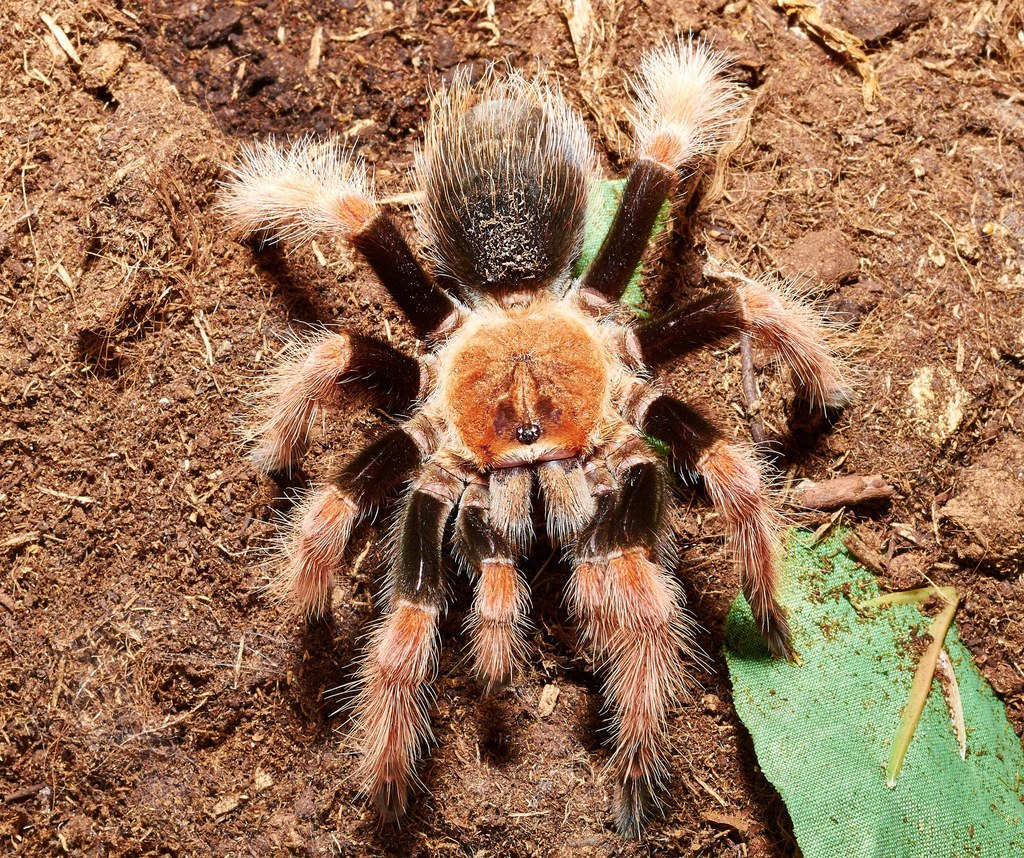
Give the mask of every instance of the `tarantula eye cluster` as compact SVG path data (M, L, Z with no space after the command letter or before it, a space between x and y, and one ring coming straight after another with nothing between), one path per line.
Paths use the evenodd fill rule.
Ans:
M647 438L664 441L673 467L700 478L728 531L747 598L774 656L792 655L789 627L776 593L777 523L758 461L690 406L664 392L652 375L685 354L747 333L789 367L801 395L825 408L844 404L848 386L816 316L789 292L768 282L738 277L707 296L640 323L616 306L645 249L659 210L684 179L716 156L743 102L722 57L697 42L681 41L647 56L637 79L635 156L613 224L595 260L578 279L571 272L581 250L588 193L596 175L594 151L581 118L546 80L491 73L477 86L460 76L441 94L415 163L420 196L417 218L429 267L422 267L393 221L376 203L366 170L331 139L245 148L223 198L222 209L237 232L300 242L323 233L340 234L358 250L427 344L418 360L355 330L338 330L293 343L270 381L253 438L252 458L265 473L287 470L304 454L310 431L345 383L357 385L402 418L295 507L281 570L270 588L306 615L322 613L355 523L402 489L381 617L362 662L354 708L361 786L388 819L402 816L431 735L428 705L449 573L443 541L449 519L454 518L454 553L476 586L467 628L475 671L488 689L508 684L524 656L531 593L515 564L534 540L534 497L543 504L547 538L564 547L572 568L567 601L603 677L613 731L616 823L622 833L635 835L667 779L668 713L686 693L684 662L694 645L674 567L667 511L672 499L664 461Z

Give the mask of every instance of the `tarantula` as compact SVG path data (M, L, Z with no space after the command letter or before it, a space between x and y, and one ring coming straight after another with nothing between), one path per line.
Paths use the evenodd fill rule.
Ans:
M723 57L697 41L681 40L645 57L636 84L636 153L617 213L596 259L578 279L570 273L581 249L588 192L597 172L595 153L581 118L548 81L491 70L478 85L461 75L439 95L415 169L419 193L417 219L433 274L421 267L391 217L378 207L364 166L348 157L335 140L245 148L221 204L235 232L299 242L330 233L341 235L363 256L427 345L419 359L353 330L339 330L293 345L271 381L251 457L267 473L288 470L307 449L309 434L345 382L367 391L403 419L335 473L295 509L283 567L271 587L308 615L324 611L350 535L358 520L406 485L393 533L383 612L362 662L354 713L361 785L387 819L401 818L431 735L428 706L448 577L442 546L453 513L455 553L476 584L467 625L476 673L488 689L507 684L524 655L531 594L515 563L534 539L533 497L538 486L550 540L564 547L573 567L566 600L602 673L613 732L616 824L623 834L635 835L667 776L668 714L687 689L681 659L694 649L681 589L674 578L666 466L649 438L663 441L677 470L701 479L727 529L749 601L772 655L793 655L786 614L776 595L776 519L757 460L691 407L663 392L651 374L682 355L746 333L790 367L799 392L823 408L843 405L848 395L841 368L813 311L769 282L742 278L703 298L642 322L618 302L648 243L659 210L687 179L716 157L744 101Z

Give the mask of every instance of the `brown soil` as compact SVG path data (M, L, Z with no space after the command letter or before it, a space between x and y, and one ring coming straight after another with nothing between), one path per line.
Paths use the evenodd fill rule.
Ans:
M338 738L345 721L327 691L347 680L373 605L381 529L367 524L354 538L352 569L339 579L331 620L303 630L254 592L263 575L249 550L271 535L282 487L257 476L236 445L236 418L287 325L337 319L415 349L410 332L384 294L342 248L262 255L225 239L211 207L221 163L246 136L341 130L374 165L382 194L402 193L432 87L461 62L544 57L592 123L614 173L625 141L623 77L646 47L673 31L703 31L734 52L758 99L748 142L734 157L724 196L696 225L711 251L754 272L771 267L825 281L831 308L859 331L860 397L829 433L803 434L788 427L781 384L764 372L765 422L787 479L881 472L898 489L893 504L848 515L863 539L888 559L890 586L909 587L928 577L960 590L959 630L1020 731L1024 728L1021 497L1024 420L1024 215L1018 195L1024 179L1024 21L1010 0L965 4L880 0L824 5L825 18L868 39L882 94L866 111L858 77L769 2L594 3L595 29L575 15L576 49L558 0L488 7L468 0L212 3L1 0L3 111L0 121L0 795L0 839L17 854L153 854L794 855L796 848L784 806L758 770L749 738L734 715L721 648L723 618L738 586L716 520L695 504L677 522L686 559L679 569L711 659L695 701L673 716L672 802L641 844L623 842L611 831L599 694L560 601L566 573L541 550L530 560L536 606L535 658L511 691L484 702L464 669L461 623L468 595L460 582L445 626L434 719L438 748L421 770L428 787L400 832L379 832L349 780L353 760ZM692 361L671 376L676 388L746 438L735 348ZM381 416L350 408L307 458L308 480L373 435ZM692 246L679 237L667 243L651 282L680 293L694 268ZM83 62L72 63L38 14L54 16ZM307 72L310 41L323 28L320 66Z

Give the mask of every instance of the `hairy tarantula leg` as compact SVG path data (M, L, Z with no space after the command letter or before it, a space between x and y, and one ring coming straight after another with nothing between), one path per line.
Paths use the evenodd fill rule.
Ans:
M476 484L468 486L461 500L455 527L455 540L464 562L477 577L475 597L467 622L471 638L476 673L482 681L488 694L498 690L509 682L514 671L526 654L525 631L530 603L530 593L525 581L517 571L508 542L488 523L489 498L487 488Z
M364 256L377 276L413 325L420 337L448 328L457 316L456 306L450 297L431 280L414 255L406 240L390 216L381 212L360 231L352 236L352 243Z
M645 364L653 368L693 351L737 336L739 332L749 331L758 343L789 366L797 389L804 398L824 409L838 409L850 402L851 390L844 377L842 366L829 345L826 329L812 309L792 294L773 287L768 281L744 279L733 289L720 291L642 323L635 329Z
M341 469L326 486L319 488L294 510L292 531L287 547L287 559L283 571L268 584L268 591L306 615L320 615L328 605L332 576L340 564L354 525L362 513L381 504L389 492L398 487L418 464L425 451L422 436L415 437L404 429L394 429L372 443Z
M671 397L661 396L652 402L641 417L644 431L668 445L675 464L681 471L695 473L702 477L713 504L726 523L731 547L739 562L743 591L772 654L779 657L791 658L793 654L790 630L785 611L778 599L777 559L780 551L777 517L768 500L761 470L757 462L749 452L726 442L720 432L694 409Z
M432 737L429 713L430 692L426 684L435 670L438 654L437 635L439 606L420 600L396 599L393 606L373 633L360 673L362 687L355 703L357 741L361 755L356 773L361 788L385 820L396 821L405 815L410 790L416 781L415 765L418 758L427 749Z
M418 397L421 385L421 368L419 362L377 339L346 331L340 331L305 340L296 340L289 346L281 363L271 375L265 391L266 401L260 411L259 423L252 433L257 442L250 455L257 467L266 474L289 470L307 449L310 431L327 404L335 398L340 383L350 381L371 392L387 407L397 411L409 408Z
M598 294L611 303L618 301L641 259L648 242L658 214L666 198L674 192L677 181L675 172L649 159L643 159L636 162L629 173L619 208L599 253L585 274L581 286L583 290Z
M490 485L489 523L507 542L515 554L522 554L526 552L534 537L532 514L532 502L533 470L526 467L510 467L496 470L491 474Z
M591 645L605 675L605 697L613 719L615 746L611 764L616 776L615 817L620 834L638 837L648 809L659 802L659 792L667 775L667 712L686 690L680 654L693 649L678 584L656 560L664 524L665 487L660 465L649 461L628 466L620 477L618 491L599 496L599 513L581 537L569 590L570 606L582 623L585 640Z
M435 466L424 470L410 492L395 531L396 556L387 581L388 606L383 619L373 635L360 672L361 688L354 705L355 735L361 755L356 774L362 788L386 819L397 820L405 814L409 793L416 780L415 764L432 739L428 706L432 697L429 682L438 657L437 620L445 605L445 580L442 544L446 521L463 486L460 479Z
M538 480L545 503L548 536L557 544L565 544L594 516L595 502L580 462L574 458L543 463L537 470Z
M635 119L637 158L628 177L619 209L599 253L583 277L582 288L614 302L619 300L643 254L662 204L676 190L681 172L695 170L703 158L713 155L724 141L741 101L737 86L722 75L728 67L726 59L702 42L683 39L645 57L635 88L637 92Z
M366 170L334 136L321 140L306 137L286 149L272 141L243 146L238 164L233 167L218 206L234 232L243 236L258 233L299 244L325 234L339 234L351 242L366 260L422 337L444 326L445 320L454 319L455 303L427 276L392 219L378 208Z

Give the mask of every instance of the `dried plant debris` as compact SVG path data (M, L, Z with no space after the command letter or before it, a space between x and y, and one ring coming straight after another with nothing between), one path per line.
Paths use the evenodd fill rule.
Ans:
M862 81L862 94L864 107L871 107L880 90L873 64L867 54L864 42L842 29L823 20L820 4L811 0L777 0L780 7L792 17L813 36L821 41L828 49L854 66Z
M956 589L951 587L930 587L888 594L859 603L857 609L868 609L894 604L923 604L936 595L942 599L943 606L929 627L928 632L929 643L916 668L908 702L904 710L899 729L893 742L889 761L886 767L886 782L889 787L895 786L910 744L919 722L931 688L946 634L953 620L959 599ZM953 724L963 723L963 715L962 711L952 714ZM959 694L957 690L955 701L959 707ZM957 737L959 747L962 741L958 730Z
M626 141L619 128L619 121L624 118L622 101L611 97L609 85L613 76L611 72L616 69L616 54L619 18L622 11L622 0L562 0L562 8L580 73L579 93L589 109L604 143L614 152L620 152Z

